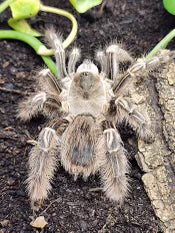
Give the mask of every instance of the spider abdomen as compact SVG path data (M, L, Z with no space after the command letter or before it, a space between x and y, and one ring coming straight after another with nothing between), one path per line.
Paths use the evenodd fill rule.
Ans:
M84 177L88 177L91 173L94 173L96 165L97 165L96 160L96 153L95 149L101 130L96 124L95 119L92 115L88 114L82 114L77 116L76 116L72 122L69 125L65 131L62 137L61 160L63 165L68 172L73 174L77 176L78 174L82 174Z

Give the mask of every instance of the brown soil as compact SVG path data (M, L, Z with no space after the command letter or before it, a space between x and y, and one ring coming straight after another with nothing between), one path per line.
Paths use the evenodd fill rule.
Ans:
M0 93L0 151L1 155L0 164L0 232L36 232L36 230L30 226L32 212L30 208L29 199L26 193L25 180L27 176L27 166L28 154L31 148L27 140L36 138L46 120L41 117L27 124L22 123L15 118L18 102L23 99L23 94L32 91L35 84L32 82L33 71L44 66L42 61L29 46L21 42L13 40L0 40L0 88L3 89ZM121 128L121 134L131 159L130 185L131 185L130 193L121 207L116 204L111 202L100 192L89 192L89 188L100 187L99 175L90 177L86 183L80 178L74 183L72 176L66 173L62 167L58 168L53 184L53 189L37 216L41 214L45 216L49 225L39 232L72 232L76 233L81 232L97 232L102 233L106 232L125 233L161 233L158 220L155 215L143 186L141 179L142 173L133 157L137 150L137 146L133 147L127 143L129 137L134 137L133 133L128 129ZM109 0L101 18L96 18L98 7L83 15L73 12L78 20L79 25L79 29L77 38L73 45L76 45L82 49L83 57L92 57L97 49L104 46L115 39L124 43L126 48L130 50L133 56L137 57L141 56L151 50L169 31L175 27L174 17L164 11L161 0L125 0L121 1L113 0ZM40 13L39 17L32 20L33 26L41 31L45 28L53 25L66 37L71 29L71 25L67 19L52 14ZM43 0L43 3L71 11L74 11L68 1L55 1ZM9 10L6 13L0 16L0 29L9 29L6 22L9 16ZM172 43L168 46L171 50L175 47ZM43 214L42 212L53 202L53 203ZM4 220L9 220L5 224Z

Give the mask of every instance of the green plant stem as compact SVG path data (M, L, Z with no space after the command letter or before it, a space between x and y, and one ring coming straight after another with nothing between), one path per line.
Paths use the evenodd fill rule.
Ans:
M72 29L69 35L63 43L63 47L65 48L67 47L72 43L76 36L78 28L78 25L76 20L74 16L68 12L64 10L52 7L47 6L40 4L40 10L42 11L49 12L64 16L71 20L72 24Z
M14 39L22 41L30 45L36 52L38 55L38 51L41 47L47 50L47 48L37 39L36 38L25 33L13 31L14 30L0 30L0 39ZM43 60L48 67L51 71L53 74L57 75L56 65L55 64L50 57L46 56L41 56Z
M4 1L0 4L0 13L2 13L9 5L10 4L16 0L6 0Z
M156 54L160 49L165 49L170 41L175 37L175 29L173 29L170 33L163 38L153 49L151 52L147 54L146 58L150 58Z

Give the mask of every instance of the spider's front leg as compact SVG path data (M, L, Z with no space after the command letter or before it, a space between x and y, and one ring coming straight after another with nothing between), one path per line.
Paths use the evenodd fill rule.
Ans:
M129 53L120 47L120 45L116 43L111 45L106 48L105 52L101 51L98 51L96 55L97 60L98 60L101 66L101 72L106 74L108 78L114 81L114 82L118 81L119 77L119 67L120 63L127 62L132 62L133 60Z
M153 71L170 62L175 58L175 51L170 51L162 50L156 55L150 58L137 59L139 60L129 68L122 76L119 81L114 83L113 87L113 91L115 95L120 96L126 93L126 89L128 89L130 84L133 82L133 78L137 77L138 76L144 76L149 74L149 72Z
M56 168L57 162L57 158L59 146L59 138L56 134L55 130L49 127L47 127L43 129L39 135L38 142L36 146L32 149L29 155L29 172L27 181L27 187L30 198L32 205L33 205L35 201L43 200L47 198L48 194L48 193L51 189L51 185L50 182L54 174L54 172Z
M126 175L127 174L129 169L128 160L127 161L125 150L123 146L123 143L117 129L111 128L107 128L104 132L105 141L107 149L106 153L103 156L100 163L101 163L101 168L100 170L103 183L104 186L103 189L105 192L107 197L112 200L117 201L121 204L124 198L127 194L128 188L128 183Z

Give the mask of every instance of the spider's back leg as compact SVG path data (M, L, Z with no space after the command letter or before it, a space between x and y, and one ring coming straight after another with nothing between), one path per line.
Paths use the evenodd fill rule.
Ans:
M57 152L56 151L58 143L57 134L56 136L55 130L52 129L48 127L45 127L41 132L39 136L38 143L31 151L29 157L29 173L27 181L27 186L29 195L32 202L33 203L36 201L45 199L47 196L51 188L50 181L52 179L54 171L56 168L57 163L56 162L56 156Z
M49 123L48 127L44 128L39 135L37 144L31 151L29 155L29 171L28 178L26 182L29 195L33 204L36 201L47 199L48 193L51 189L51 181L57 166L60 159L60 147L61 135L64 131L67 126L68 120L56 118Z
M105 154L101 157L100 164L100 171L103 184L103 189L105 192L107 197L112 200L117 201L121 204L124 199L124 198L127 194L128 190L128 181L126 175L127 172L128 174L129 168L128 161L126 157L126 153L121 139L117 129L111 128L107 128L104 132L105 142L107 149Z

